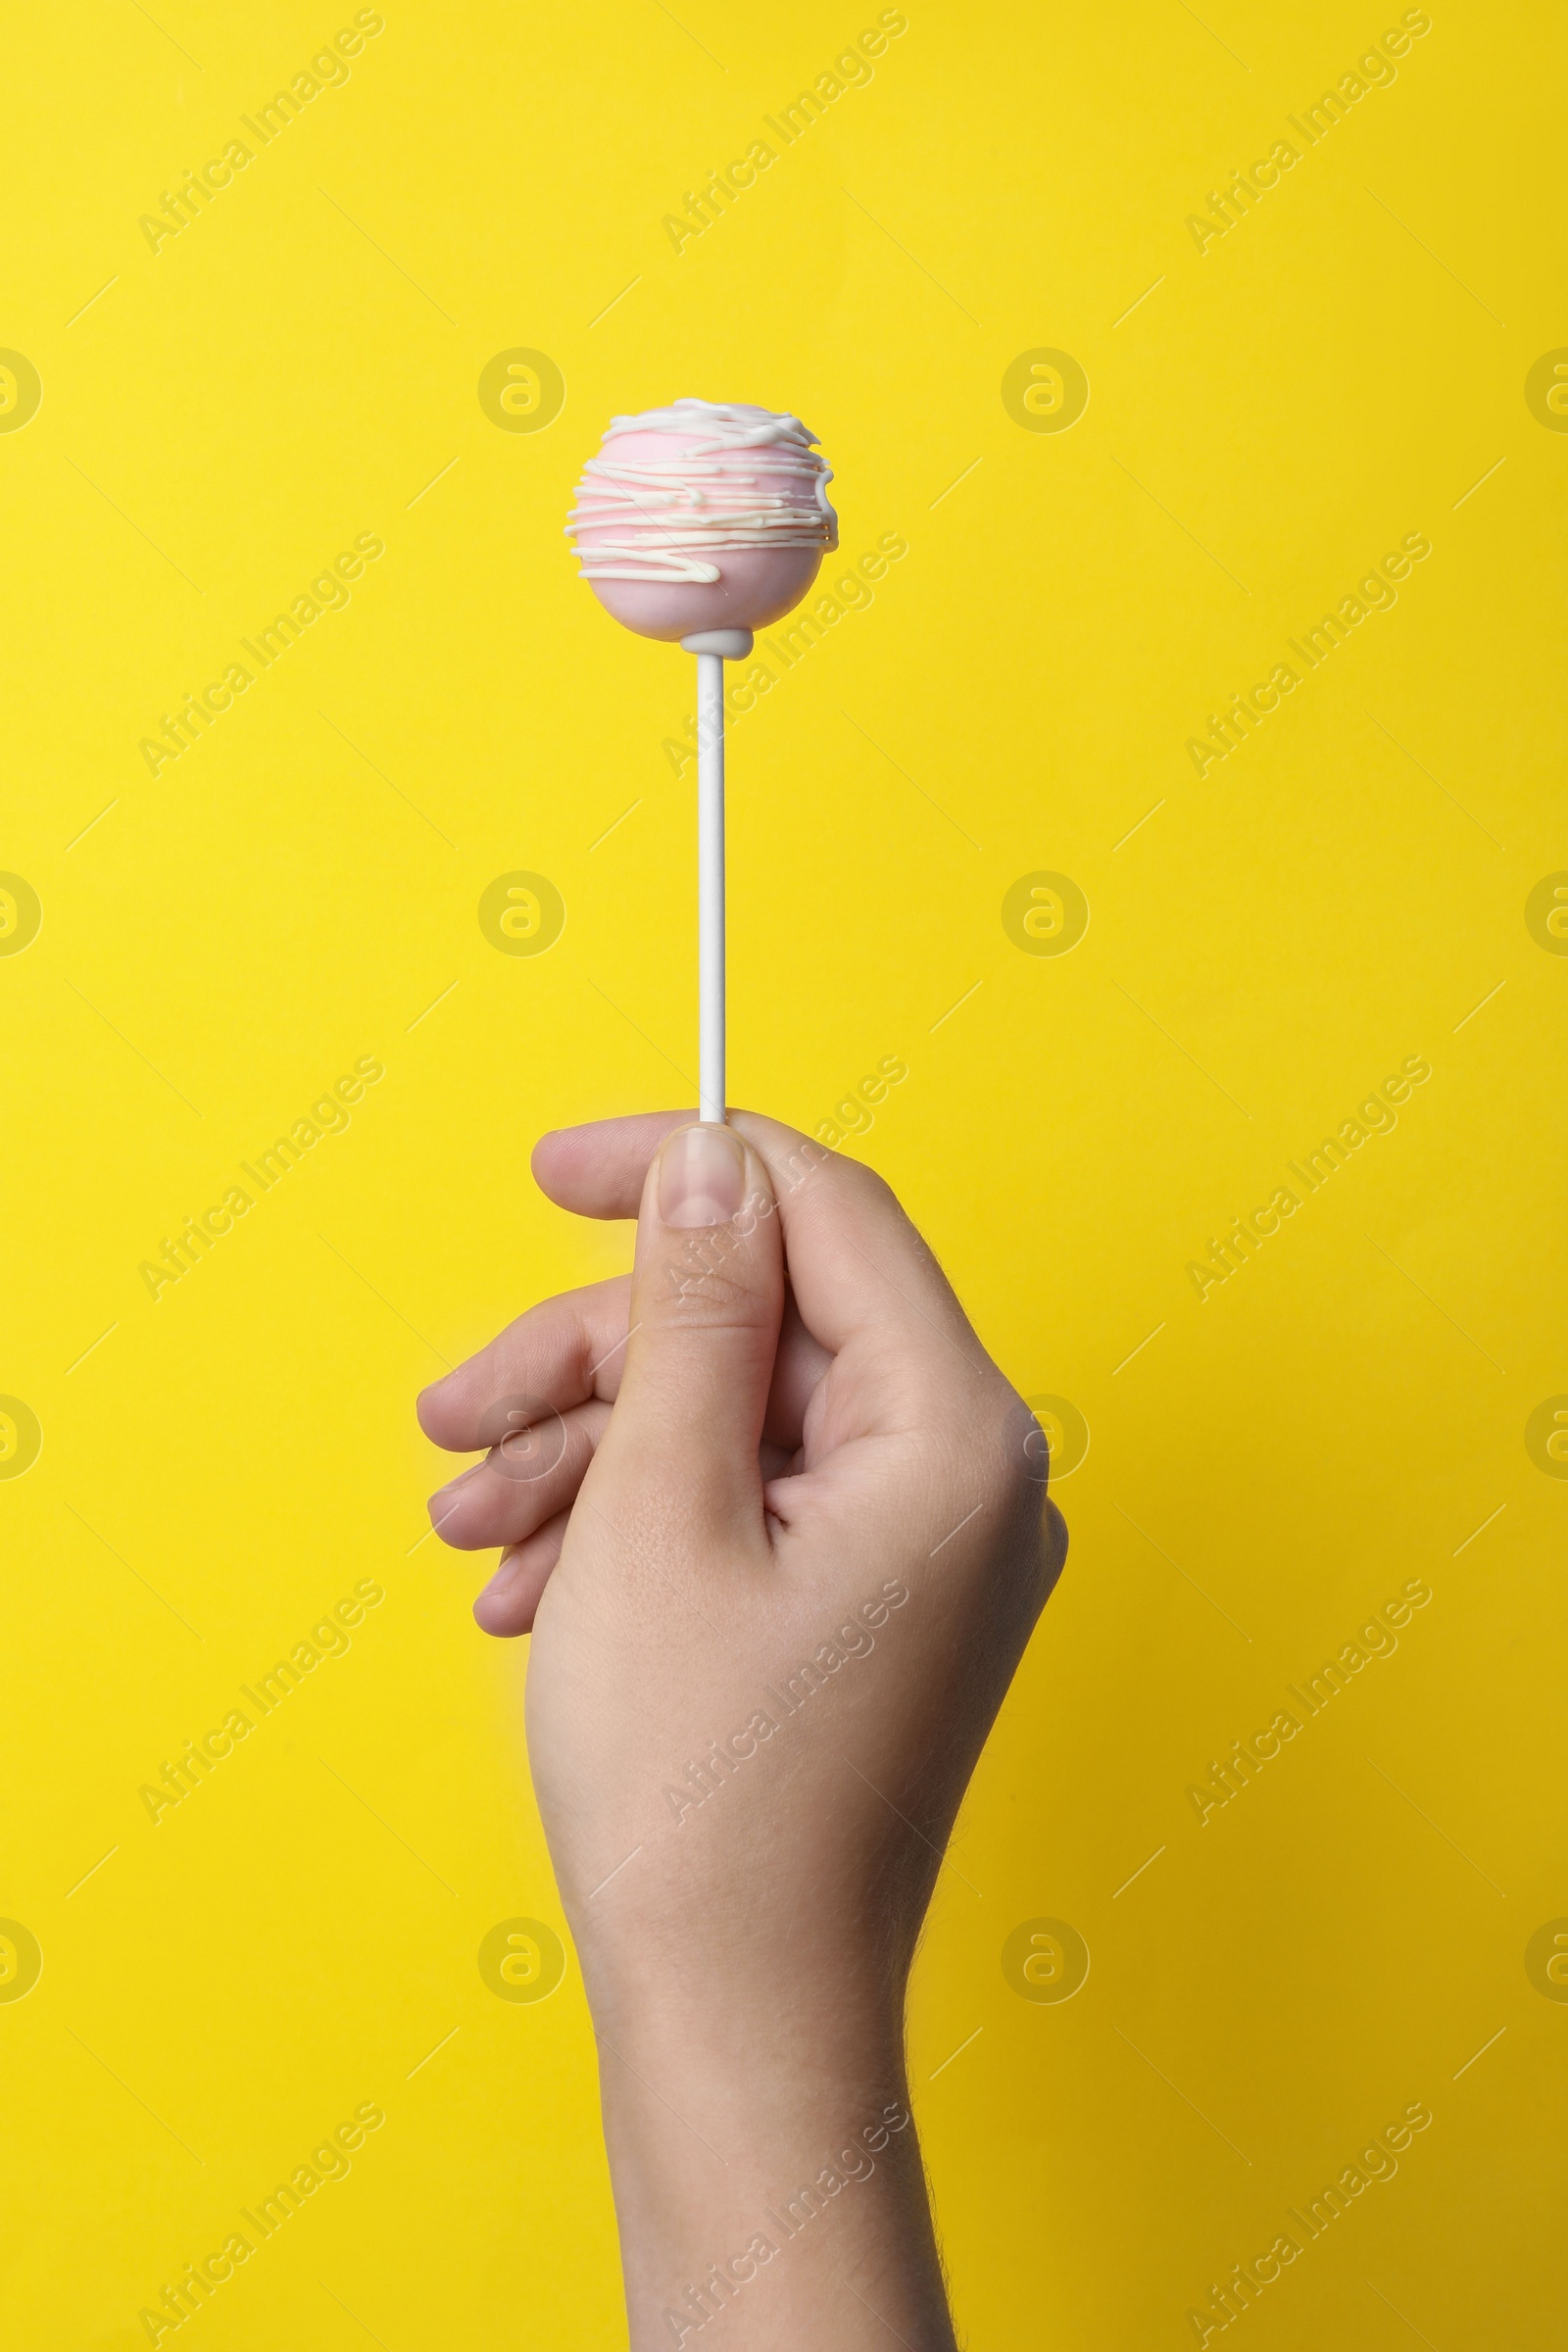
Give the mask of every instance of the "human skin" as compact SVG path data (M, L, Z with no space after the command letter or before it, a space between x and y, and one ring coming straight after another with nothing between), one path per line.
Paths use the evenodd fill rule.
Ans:
M1065 1529L1044 1492L1045 1446L1031 1413L985 1352L926 1246L879 1177L770 1119L737 1111L725 1130L673 1111L564 1130L540 1141L532 1168L548 1197L581 1215L639 1218L634 1272L538 1304L418 1400L425 1434L454 1451L491 1450L430 1499L442 1538L461 1548L507 1547L473 1613L492 1635L531 1634L524 1707L533 1781L601 2048L601 2090L633 2352L699 2341L745 2352L951 2351L955 2342L909 2103L903 2043L905 1984L943 1850L978 1754L1065 1553Z

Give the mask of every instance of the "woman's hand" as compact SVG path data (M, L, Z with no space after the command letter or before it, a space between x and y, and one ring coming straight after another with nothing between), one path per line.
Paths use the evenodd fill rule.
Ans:
M491 1450L431 1499L432 1516L449 1544L508 1547L474 1613L491 1633L533 1632L525 1705L532 1775L600 2040L607 2135L621 2228L633 2348L687 2342L712 2323L730 2346L885 2347L890 2326L917 2352L953 2343L907 2107L902 2044L904 1984L947 1838L973 1765L1066 1549L1037 1424L981 1347L930 1253L880 1178L770 1120L739 1112L729 1128L687 1126L672 1112L548 1135L533 1155L542 1189L580 1214L640 1217L634 1273L539 1304L418 1401L424 1431L453 1450Z

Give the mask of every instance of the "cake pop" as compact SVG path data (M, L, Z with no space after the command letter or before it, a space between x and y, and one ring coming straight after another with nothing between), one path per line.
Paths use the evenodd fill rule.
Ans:
M838 539L837 517L825 495L832 476L811 433L796 416L752 406L682 399L665 408L612 418L599 455L587 462L565 528L581 560L581 574L612 616L641 636L681 644L698 662L700 1117L720 1124L725 1118L723 661L744 659L753 651L753 631L780 619L803 599Z

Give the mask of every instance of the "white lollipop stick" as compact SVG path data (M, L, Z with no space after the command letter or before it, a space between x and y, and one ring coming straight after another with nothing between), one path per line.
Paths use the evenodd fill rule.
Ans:
M712 630L694 633L681 638L682 649L696 655L698 677L699 1043L699 1115L702 1123L726 1123L725 805L723 662L747 658L755 642L749 630Z

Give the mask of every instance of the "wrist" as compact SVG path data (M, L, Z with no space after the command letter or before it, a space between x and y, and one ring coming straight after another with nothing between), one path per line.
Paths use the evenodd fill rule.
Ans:
M721 2094L791 2085L831 2099L836 2088L868 2080L904 2082L904 1984L869 1974L859 1954L846 1954L839 1966L802 1952L763 1971L730 1966L710 1948L696 1944L668 1967L601 1950L578 1951L596 2034L651 2064L678 2063L684 2075Z

